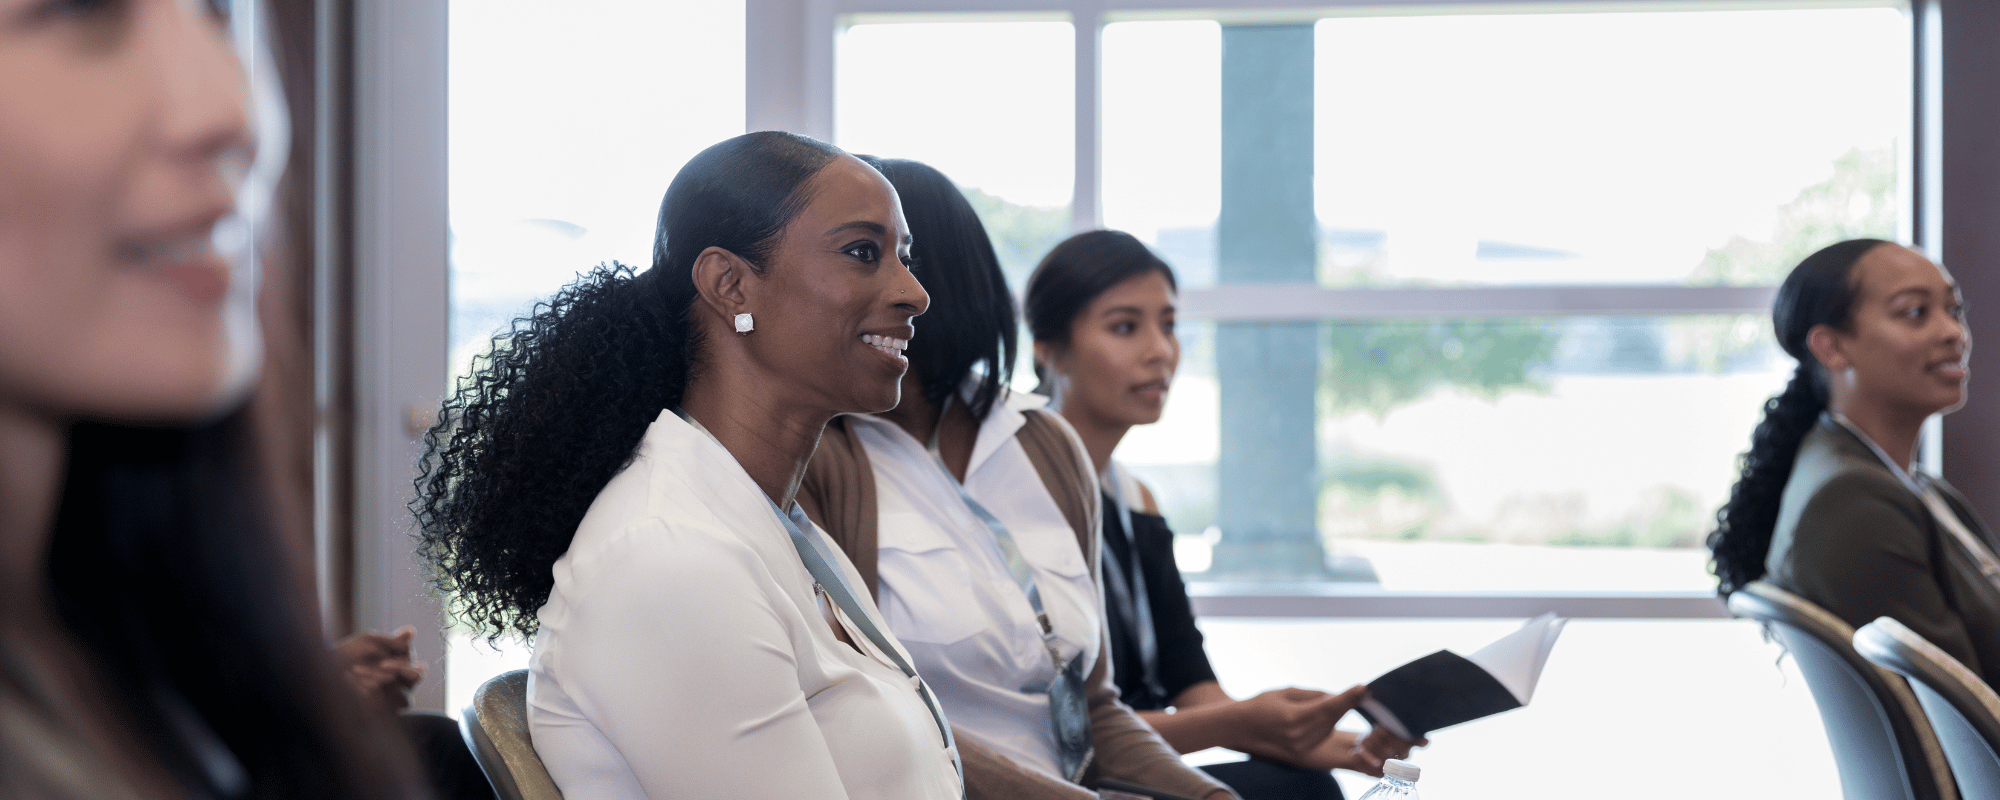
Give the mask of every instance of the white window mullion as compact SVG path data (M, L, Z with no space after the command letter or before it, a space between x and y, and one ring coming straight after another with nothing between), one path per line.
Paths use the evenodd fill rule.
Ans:
M1181 319L1227 322L1304 322L1326 320L1392 319L1477 316L1485 317L1606 315L1767 314L1776 292L1775 287L1538 286L1354 289L1327 288L1312 284L1237 284L1187 290L1180 297Z
M1101 74L1100 46L1103 20L1101 4L1093 0L1081 0L1073 7L1072 20L1076 40L1075 62L1075 171L1072 207L1072 231L1081 232L1101 228L1100 105L1099 98Z

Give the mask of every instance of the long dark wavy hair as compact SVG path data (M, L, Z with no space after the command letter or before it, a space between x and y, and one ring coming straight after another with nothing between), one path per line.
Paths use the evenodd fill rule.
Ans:
M981 377L967 404L974 418L982 420L1002 395L1011 377L1018 344L1018 326L1013 299L991 241L977 213L953 182L936 169L917 161L858 156L882 173L897 190L913 239L912 256L931 303L906 353L926 400L936 409L957 392L976 368Z
M1101 294L1120 283L1138 275L1157 272L1177 291L1177 282L1173 269L1144 243L1128 233L1114 230L1096 230L1075 235L1058 244L1042 259L1028 281L1024 303L1029 330L1034 341L1068 345L1074 319ZM1053 377L1039 361L1035 364L1039 393L1050 394Z
M416 798L408 756L392 745L402 735L383 721L363 717L352 691L332 670L310 597L311 575L300 548L276 524L262 484L251 411L241 410L216 422L186 427L136 427L99 423L76 423L69 432L66 470L46 563L56 614L102 670L120 718L191 798ZM235 766L213 758L215 743L234 757Z
M495 638L510 631L531 639L538 629L537 612L554 587L552 571L596 495L631 460L647 428L664 410L678 406L700 366L702 343L689 315L697 295L691 269L698 254L713 246L742 257L761 273L784 227L810 202L809 180L844 151L795 133L758 132L726 140L696 155L672 180L659 212L652 267L641 274L617 262L596 268L514 323L473 366L428 433L412 508L419 526L419 553L432 567L434 585L449 600L453 614Z
M1803 439L1829 405L1825 372L1806 343L1812 329L1823 324L1842 331L1850 329L1852 308L1859 289L1853 266L1869 251L1888 242L1877 239L1854 239L1833 244L1811 254L1791 271L1777 293L1773 310L1773 325L1780 346L1799 363L1784 392L1766 401L1763 418L1753 432L1751 449L1741 457L1741 472L1727 503L1716 514L1718 527L1707 537L1720 594L1726 596L1763 576L1784 489Z

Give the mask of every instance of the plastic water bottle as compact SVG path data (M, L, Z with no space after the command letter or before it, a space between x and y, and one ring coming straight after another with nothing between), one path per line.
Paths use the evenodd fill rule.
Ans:
M1418 794L1414 785L1420 774L1420 768L1408 762L1396 759L1389 759L1384 762L1384 778L1361 796L1359 800L1418 800Z

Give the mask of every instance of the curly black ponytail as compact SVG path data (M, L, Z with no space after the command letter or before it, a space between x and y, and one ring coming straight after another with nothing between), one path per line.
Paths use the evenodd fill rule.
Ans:
M726 140L696 155L673 179L660 210L652 268L643 273L618 263L596 267L500 335L440 411L439 423L429 431L412 508L419 526L418 554L432 566L434 586L450 600L453 614L493 637L512 631L530 639L538 629L537 613L553 589L553 570L597 494L631 459L646 430L663 411L679 405L700 364L701 338L688 319L697 294L691 271L696 257L710 246L728 250L761 270L782 230L809 202L808 181L843 151L804 136L763 131Z
M1742 456L1740 477L1732 489L1729 501L1716 513L1718 526L1707 538L1720 595L1726 596L1764 575L1782 494L1804 437L1827 408L1828 396L1823 372L1806 342L1811 330L1822 324L1846 331L1858 287L1852 273L1855 263L1871 249L1887 242L1877 239L1855 239L1832 244L1810 255L1792 270L1778 291L1773 310L1774 329L1781 347L1799 363L1785 391L1766 402L1764 418L1753 431L1751 450Z
M426 452L413 508L420 526L418 554L433 566L435 588L455 600L454 613L492 635L511 629L529 637L535 630L535 613L553 588L552 564L568 549L570 537L600 489L630 460L648 425L682 396L700 341L680 319L689 303L665 290L649 292L646 285L666 283L651 271L638 278L627 265L600 266L521 319L480 358L441 412L440 423L425 434Z

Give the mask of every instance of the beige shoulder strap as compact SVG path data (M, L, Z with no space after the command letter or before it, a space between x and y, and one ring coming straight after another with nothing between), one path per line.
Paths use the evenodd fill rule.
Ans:
M1016 436L1051 496L1075 532L1092 575L1096 575L1098 551L1097 541L1100 522L1100 496L1096 475L1079 437L1062 417L1043 409L1032 409L1024 412L1025 422Z
M877 565L878 509L875 481L865 448L845 419L836 417L825 428L799 488L796 502L809 519L822 528L845 553L861 575L871 595L879 600L879 582Z
M796 496L800 508L843 549L861 574L872 595L880 595L877 564L878 508L875 481L865 449L844 419L837 418L827 425ZM1093 576L1097 570L1100 499L1095 473L1080 440L1064 419L1043 409L1026 410L1024 426L1015 435L1045 486L1073 530Z

